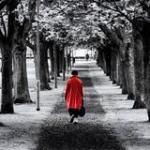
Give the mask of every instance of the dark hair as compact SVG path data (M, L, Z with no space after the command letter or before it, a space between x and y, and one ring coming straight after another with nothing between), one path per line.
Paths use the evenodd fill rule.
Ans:
M78 71L77 70L73 70L71 74L74 75L78 75Z

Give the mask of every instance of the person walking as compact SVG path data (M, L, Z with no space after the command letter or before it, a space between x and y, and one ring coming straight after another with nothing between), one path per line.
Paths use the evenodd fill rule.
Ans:
M73 57L73 67L75 63L75 57Z
M78 71L77 70L73 70L72 73L72 75L68 81L67 81L65 93L65 98L68 111L70 115L70 123L78 123L78 119L79 113L80 110L83 105L83 83L81 79L80 79L78 75Z
M89 59L89 54L87 53L85 57L88 62Z

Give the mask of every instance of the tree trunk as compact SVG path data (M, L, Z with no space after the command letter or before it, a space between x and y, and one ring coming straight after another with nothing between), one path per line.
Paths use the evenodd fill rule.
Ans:
M59 53L59 66L61 74L63 70L63 65L62 67L63 63L63 50L61 49Z
M116 82L117 84L117 73L118 75L117 70L118 72L117 65L118 65L117 62L117 52L115 50L111 50L111 79L115 85Z
M100 48L98 48L97 51L97 57L96 61L97 65L101 67L102 68L103 68L102 65L103 67L102 63L103 65L102 59L103 61L102 57L102 53Z
M57 76L60 77L60 51L59 46L56 46L56 55L57 59L56 57L57 65Z
M148 117L150 123L150 24L145 22L144 24L143 35L143 42L144 48L143 46L144 52L144 97L147 109Z
M19 45L15 50L13 54L13 60L14 76L14 96L13 100L14 98L14 103L27 103L32 102L30 97L28 85L27 73L26 66L26 48L23 48L25 47Z
M121 71L120 66L120 57L118 53L117 52L117 57L116 64L117 62L116 69L117 69L116 72L116 81L117 79L116 84L119 85L120 85L120 69Z
M50 59L51 69L51 78L53 81L54 77L54 54L52 46L51 47L49 50Z
M14 113L13 103L12 92L12 52L10 48L11 47L6 46L2 48L2 97L1 102L2 100L1 109L1 113Z
M134 64L135 70L134 68L135 74L134 72L135 76L135 102L133 106L134 109L143 108L145 108L145 105L143 101L142 101L143 85L143 67L144 69L143 62L143 46L141 34L135 29L133 29L134 46Z
M64 50L62 50L62 70L63 76L63 80L64 82L66 78L65 73L65 61Z
M105 56L103 55L105 55L103 51L100 49L98 49L97 63L97 65L103 69L104 73L106 73L106 69Z
M70 51L67 56L68 66L69 72L71 69L71 58Z
M121 73L120 71L121 78L121 82L122 94L128 94L127 86L127 82L125 81L127 81L125 77L126 72L125 67L125 62L124 61L120 61L120 64L121 68L120 66L121 71L120 69Z
M135 97L135 89L134 84L135 86L134 71L134 61L133 52L133 48L132 48L130 43L128 43L126 49L125 56L125 60L126 72L125 76L127 80L126 79L127 83L128 97L127 99L132 99L132 101Z
M108 49L104 49L103 55L104 53L103 57L104 61L103 59L104 63L104 65L107 77L108 76L110 76L111 72L111 55L109 50ZM108 48L108 47L107 46L107 48Z
M41 43L40 46L40 51L41 49L40 54L40 86L41 90L51 90L50 86L49 85L49 78L48 71L47 56L47 50L45 45L43 44L45 43Z
M67 47L66 54L66 60L67 58L66 63L67 61L66 65L67 69L67 73L69 73L71 66L70 67L71 63L71 57L69 51L69 49Z
M36 76L37 79L37 71L39 70L38 67L40 67L40 74L39 72L40 76L40 89L43 90L51 90L51 87L49 85L49 79L48 70L47 66L48 68L47 59L47 50L45 45L43 44L45 43L40 43L40 66L36 65L38 64L37 61L39 61L36 50L35 49L34 56L35 62Z
M108 72L107 59L107 54L105 52L101 52L101 53L100 57L101 55L100 60L100 65L106 75L109 76L110 74Z
M125 37L127 36L123 35L122 34L123 40L123 42L121 42L119 51L120 53L121 70L121 72L122 70L121 75L123 81L122 86L122 93L127 94L128 94L128 99L134 99L134 78L133 76L134 74L133 69L134 71L133 62L133 56L132 49L128 46L130 46L129 43L127 48L127 43L125 43L126 39Z
M48 77L46 77L48 80L48 82L51 82L50 75L49 67L48 58L49 60L48 52L49 50L47 48L46 53L46 55L47 59L46 57L45 61L46 73L47 71L46 76Z
M58 58L57 55L57 51L55 42L53 46L54 60L54 76L55 84L55 88L57 88L58 87L57 82L58 82L57 79L57 74L58 70L56 69L58 69L57 66L58 66L57 63L58 63L57 58Z
M69 69L68 65L69 67L68 54L68 48L65 49L66 55L65 59L66 57L65 63L66 61L66 72L69 73Z

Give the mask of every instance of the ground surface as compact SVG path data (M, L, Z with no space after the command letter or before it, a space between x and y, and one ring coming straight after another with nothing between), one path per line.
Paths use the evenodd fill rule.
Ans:
M76 150L80 149L89 150L94 150L98 149L103 150L120 150L125 148L128 150L150 150L150 126L147 120L146 110L143 109L139 110L132 110L133 101L126 100L127 95L121 95L121 89L117 86L112 84L108 77L106 77L102 70L96 66L94 61L81 61L76 63L76 68L80 71L79 73L84 82L85 100L86 114L84 118L80 118L78 125L68 124L69 116L65 108L65 103L63 95L65 82L62 81L62 78L59 78L59 88L48 91L41 91L41 111L37 112L36 109L36 104L15 105L15 115L0 115L0 150L53 150L58 149L63 150ZM33 72L34 72L33 68L29 68L28 71L30 86L31 90L30 91L32 100L36 102L36 92L31 81L35 82ZM52 80L51 87L55 86Z
M86 110L86 116L82 119L81 119L79 124L75 125L70 124L69 121L68 114L66 110L64 98L59 102L57 104L52 112L52 114L48 117L46 122L43 124L41 132L39 141L38 150L60 149L61 150L81 150L79 149L88 150L119 150L123 150L122 146L113 134L111 129L107 127L103 126L103 124L101 121L101 116L105 113L99 101L100 97L93 87L93 84L90 76L89 75L89 70L92 71L92 68L87 64L83 64L76 67L82 79L84 84L85 102L84 102Z

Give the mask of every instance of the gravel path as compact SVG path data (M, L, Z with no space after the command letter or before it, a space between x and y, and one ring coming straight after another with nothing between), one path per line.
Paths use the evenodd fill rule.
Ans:
M102 123L101 119L105 114L105 112L100 103L101 95L98 94L94 88L93 84L93 79L91 78L90 74L92 74L92 68L87 63L85 64L75 66L77 67L75 68L79 70L79 74L82 79L84 83L84 91L85 95L84 99L85 101L86 113L85 117L81 118L79 118L79 124L75 125L69 123L69 116L66 109L63 95L63 93L58 102L55 106L53 110L44 123L41 129L39 136L38 146L37 146L36 150L124 150L121 143L120 142L109 127L105 127L103 121ZM101 79L97 78L94 81L101 83Z

